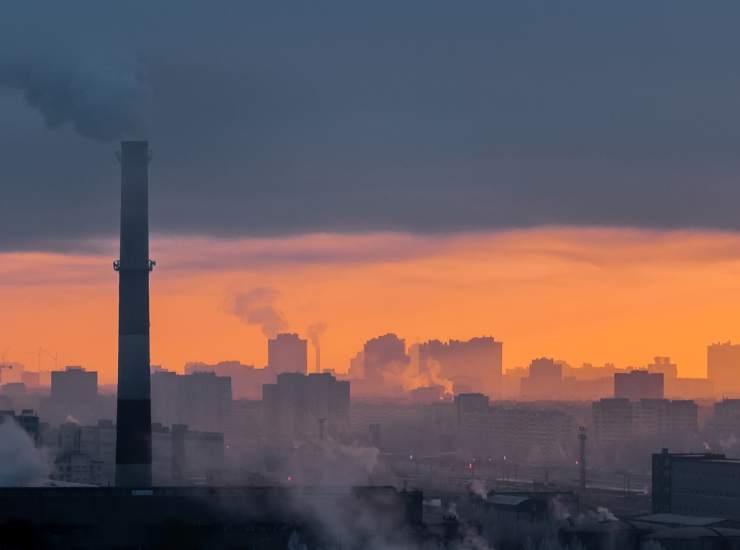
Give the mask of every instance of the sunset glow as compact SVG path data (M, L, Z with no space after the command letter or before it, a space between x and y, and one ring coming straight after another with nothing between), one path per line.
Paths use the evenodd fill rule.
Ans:
M152 362L180 372L187 361L215 362L232 358L261 367L266 363L266 339L258 326L244 324L225 307L231 295L264 286L275 290L275 304L292 331L303 333L312 323L326 322L321 351L323 367L345 372L350 359L368 338L394 330L409 343L434 338L464 338L488 334L504 342L504 369L527 365L534 355L553 356L573 364L614 362L619 366L644 366L656 355L669 355L677 361L682 376L705 376L706 344L735 337L740 300L740 237L735 233L687 231L666 232L625 229L555 227L513 231L421 236L403 233L319 234L267 239L154 238L152 256L158 263L152 278ZM3 254L0 263L0 296L4 312L0 324L6 359L37 367L37 349L43 346L42 370L52 370L56 353L60 364L80 364L100 371L103 383L114 382L116 369L116 279L111 268L117 242L96 242L93 254Z

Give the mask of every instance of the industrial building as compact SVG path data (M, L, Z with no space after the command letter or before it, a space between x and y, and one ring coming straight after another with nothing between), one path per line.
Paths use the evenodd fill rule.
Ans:
M714 454L670 453L667 448L662 451L652 455L652 505L654 513L667 513L726 518L740 521L740 459L729 459L723 454Z
M243 548L269 550L289 547L290 542L309 548L364 548L372 542L390 547L403 547L403 543L416 542L425 535L422 520L422 493L414 491L399 491L390 487L360 487L343 490L292 489L260 487L246 488L92 488L67 487L63 488L0 488L0 523L3 547L40 548ZM342 530L332 529L332 522L342 526Z

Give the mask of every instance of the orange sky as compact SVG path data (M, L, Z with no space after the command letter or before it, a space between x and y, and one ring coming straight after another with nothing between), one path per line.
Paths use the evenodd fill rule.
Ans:
M410 342L432 338L465 338L487 334L504 341L504 367L525 366L534 356L555 356L572 364L614 362L619 366L646 364L655 355L672 355L684 376L704 376L706 345L710 342L740 337L740 234L699 231L662 232L640 230L554 227L526 230L421 237L402 233L322 234L270 239L220 240L216 239L155 237L152 248L157 265L152 277L152 362L179 371L188 360L214 362L231 358L262 367L266 360L266 342L259 327L245 324L226 310L229 296L258 287L271 287L280 294L276 304L294 331L303 332L311 324L324 321L328 327L322 341L322 366L345 371L350 357L371 337L393 330ZM103 383L115 380L117 279L110 265L116 253L116 243L101 242L99 255L0 254L0 355L6 349L6 359L36 365L35 351L40 345L58 355L60 364L78 364L101 371ZM45 355L42 368L51 369L55 362Z

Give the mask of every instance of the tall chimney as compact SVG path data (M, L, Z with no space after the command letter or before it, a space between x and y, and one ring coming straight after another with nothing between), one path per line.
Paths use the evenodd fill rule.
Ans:
M149 258L148 227L148 166L150 155L147 141L123 141L119 157L121 168L121 204L120 259L114 263L114 268L119 274L119 321L116 466L116 486L151 487L151 414L150 391L149 292L149 273L155 264Z

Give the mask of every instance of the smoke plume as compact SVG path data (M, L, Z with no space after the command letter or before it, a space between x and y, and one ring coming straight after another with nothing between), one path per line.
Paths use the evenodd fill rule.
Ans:
M266 337L271 338L287 330L288 326L283 314L277 309L275 305L281 294L275 289L270 287L256 287L244 293L236 294L227 300L226 310L235 315L245 324L259 326Z
M34 485L48 476L48 465L44 453L38 450L29 436L12 418L4 418L0 424L0 486L29 486Z
M70 124L80 136L98 141L107 142L122 138L135 137L144 130L144 109L150 95L149 88L135 67L122 64L64 59L54 55L13 56L6 51L5 55L0 54L0 87L20 91L27 104L41 114L47 127L54 129Z
M325 332L327 328L327 324L324 322L318 322L313 324L306 329L306 333L312 345L316 349L320 349L320 341L321 337Z

